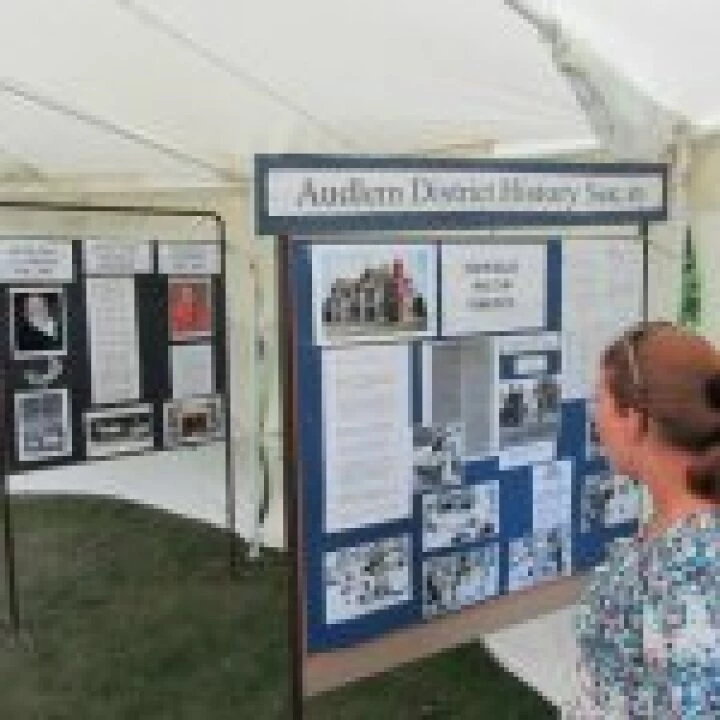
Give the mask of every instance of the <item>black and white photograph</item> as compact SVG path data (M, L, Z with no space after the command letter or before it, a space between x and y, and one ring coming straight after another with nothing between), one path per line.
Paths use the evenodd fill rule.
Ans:
M434 334L436 327L435 301L436 283L436 251L432 246L408 245L343 246L327 245L314 247L312 256L315 300L315 323L316 343L322 345L355 341L380 340L391 340L409 336L423 336Z
M115 455L144 452L153 448L154 444L153 421L153 408L149 403L139 405L89 411L84 414L86 456L90 458L110 457Z
M166 402L164 409L164 447L169 448L185 445L193 445L211 442L222 438L224 433L223 410L222 399L217 396L202 398L195 398Z
M560 428L561 392L559 379L551 374L537 377L501 381L498 388L499 396L498 410L499 440L500 449L516 446L523 446L556 438Z
M531 587L541 582L569 575L571 571L571 550L572 544L570 528L566 526L538 532L509 541L509 591L513 592Z
M65 293L62 287L47 287L25 288L10 288L11 316L11 345L14 359L21 359L42 356L55 356L67 354L67 302Z
M411 575L411 540L409 534L346 547L324 554L324 581L326 605L326 623L330 625L344 622L411 601L412 588Z
M423 564L423 616L427 618L436 617L471 606L498 594L499 590L499 547L497 542L484 547L426 559Z
M603 470L586 476L582 485L580 530L584 533L598 531L637 520L640 514L641 491L628 476L618 475L609 470Z
M414 425L413 430L413 467L415 492L424 492L443 487L456 486L462 484L463 425L459 423L430 426Z
M499 529L499 482L495 480L486 483L475 485L466 485L455 488L446 488L439 491L424 494L422 499L423 515L423 546L425 551L479 542L496 535Z
M72 444L68 390L64 388L15 393L14 399L16 453L19 462L32 462L67 456L72 453Z

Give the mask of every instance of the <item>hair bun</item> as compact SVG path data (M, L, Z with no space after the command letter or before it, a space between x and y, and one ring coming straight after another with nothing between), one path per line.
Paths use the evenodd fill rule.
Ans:
M720 410L720 373L713 376L706 381L705 386L706 399L711 408L718 410Z

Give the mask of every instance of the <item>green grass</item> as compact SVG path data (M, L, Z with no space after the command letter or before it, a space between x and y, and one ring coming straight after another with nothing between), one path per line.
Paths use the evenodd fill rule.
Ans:
M245 567L234 580L227 575L227 540L221 531L149 509L114 501L65 499L19 499L13 503L22 616L30 645L21 649L0 643L0 719L5 720L135 720L156 719L261 720L288 717L287 572L282 555L267 553L259 564ZM521 682L498 666L479 645L470 645L310 700L305 707L307 720L353 720L441 718L507 720L554 718L554 710ZM5 589L3 585L0 614L5 616Z

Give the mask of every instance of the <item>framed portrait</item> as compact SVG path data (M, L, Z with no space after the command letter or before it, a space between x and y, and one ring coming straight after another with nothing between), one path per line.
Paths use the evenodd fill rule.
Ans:
M19 462L31 462L68 456L72 451L72 443L68 389L61 388L16 393L14 398L16 454Z
M16 360L41 356L61 356L67 354L67 298L63 287L10 287L10 327L11 335L10 342L13 356Z
M210 337L213 332L213 302L212 283L210 278L200 278L184 277L182 278L170 278L168 284L168 307L170 335L171 341L179 341Z
M165 403L164 412L164 444L166 448L207 443L222 438L224 434L224 420L222 399L217 396L177 400Z

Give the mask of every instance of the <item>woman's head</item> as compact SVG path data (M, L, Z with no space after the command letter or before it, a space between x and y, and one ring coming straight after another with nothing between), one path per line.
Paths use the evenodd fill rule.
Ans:
M667 449L687 459L686 489L700 499L720 502L720 355L709 342L698 336L668 323L647 323L628 331L606 349L601 360L596 417L598 432L611 460L620 472L632 475L640 473L644 453L658 454Z

